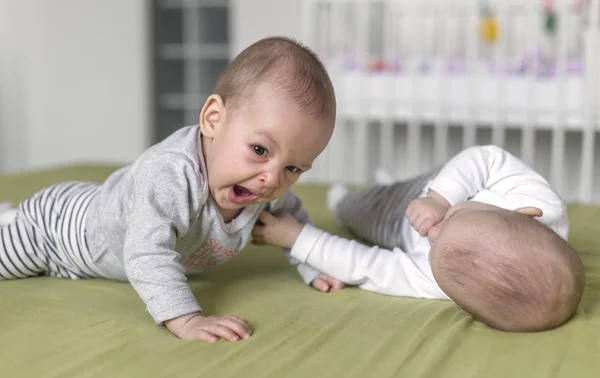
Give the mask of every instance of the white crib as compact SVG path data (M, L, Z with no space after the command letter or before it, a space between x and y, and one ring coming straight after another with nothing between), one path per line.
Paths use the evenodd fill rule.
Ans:
M370 183L375 167L388 167L398 179L410 177L443 162L465 147L477 144L497 144L519 156L548 179L567 201L600 202L600 143L596 143L600 121L600 0L305 0L303 16L304 41L315 50L326 65L334 83L338 100L338 123L331 143L310 172L305 175L303 181Z

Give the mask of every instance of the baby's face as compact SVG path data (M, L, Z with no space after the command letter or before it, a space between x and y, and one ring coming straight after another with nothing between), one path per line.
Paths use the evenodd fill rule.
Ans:
M266 83L257 88L251 99L228 114L223 110L218 124L204 153L208 172L210 191L223 214L234 212L250 204L269 202L283 195L300 176L311 168L314 161L327 145L333 132L333 122L314 118L301 109L289 98L279 95Z

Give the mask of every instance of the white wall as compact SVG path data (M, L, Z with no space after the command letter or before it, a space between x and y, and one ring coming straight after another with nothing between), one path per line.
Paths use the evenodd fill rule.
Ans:
M148 3L143 0L52 0L0 0L0 123L0 171L7 172L75 162L129 162L146 148L149 142L150 95L149 78Z
M302 0L231 0L232 7L231 24L232 56L236 55L246 47L260 39L268 36L281 35L301 40L302 36L302 26L301 22Z
M15 17L16 9L22 4L9 0L0 0L0 172L8 170L16 170L25 166L25 155L24 147L26 143L22 106L24 83L24 78L22 74L23 58L19 46L17 27L20 21Z

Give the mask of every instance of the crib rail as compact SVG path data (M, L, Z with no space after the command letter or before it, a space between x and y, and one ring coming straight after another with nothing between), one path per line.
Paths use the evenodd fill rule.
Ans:
M338 121L332 142L303 181L369 183L376 167L388 167L398 179L410 177L442 163L463 148L477 144L496 144L511 151L544 175L566 200L600 203L600 147L596 142L600 125L600 0L556 0L552 1L506 0L305 0L303 6L303 39L324 61L333 80L338 100Z

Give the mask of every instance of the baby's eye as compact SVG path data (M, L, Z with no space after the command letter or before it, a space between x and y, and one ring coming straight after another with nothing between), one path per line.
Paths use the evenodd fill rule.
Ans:
M255 145L251 147L253 148L253 149L256 154L263 157L267 155L268 151L264 147L257 145Z
M286 168L289 172L296 173L300 172L300 169L298 167L292 166L287 166Z

